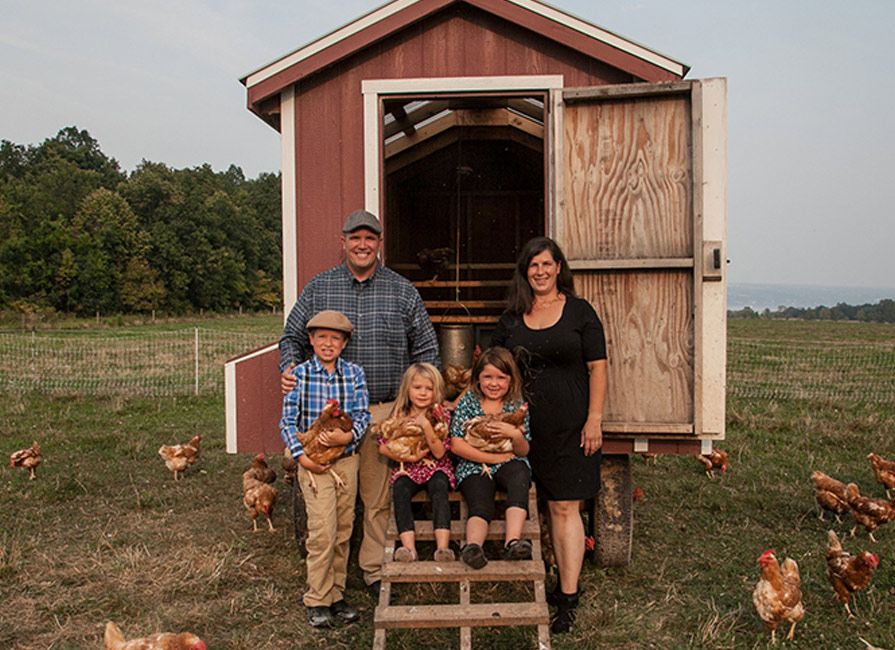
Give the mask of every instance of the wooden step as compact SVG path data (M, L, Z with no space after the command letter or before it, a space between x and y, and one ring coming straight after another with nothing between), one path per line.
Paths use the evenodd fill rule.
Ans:
M461 605L420 605L377 607L374 614L374 627L378 629L456 627L460 621L466 626L476 627L493 626L521 626L546 625L549 621L549 614L546 603L519 603L471 604Z
M420 541L434 541L434 523L430 520L414 520L415 540ZM490 523L486 539L491 540L504 540L506 528L505 520L495 520ZM540 538L540 527L536 521L526 520L522 530L522 539L536 540ZM462 540L465 536L465 523L458 520L453 520L450 527L452 540ZM392 516L386 533L388 538L398 538L397 527Z
M545 580L545 565L541 559L533 560L507 561L497 560L489 561L487 565L481 569L472 569L460 561L437 563L433 561L400 562L388 561L382 565L382 579L395 583L454 582L466 579L472 582L501 582Z

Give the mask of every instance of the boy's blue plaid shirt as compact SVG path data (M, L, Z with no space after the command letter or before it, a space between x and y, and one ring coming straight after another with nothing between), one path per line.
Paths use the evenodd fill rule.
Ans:
M328 399L337 399L341 409L351 418L353 439L347 446L345 455L353 453L370 423L369 401L364 372L360 366L337 358L335 372L329 374L316 356L293 369L298 384L284 397L282 417L280 423L281 438L295 459L304 451L296 436L297 431L306 432L321 413Z

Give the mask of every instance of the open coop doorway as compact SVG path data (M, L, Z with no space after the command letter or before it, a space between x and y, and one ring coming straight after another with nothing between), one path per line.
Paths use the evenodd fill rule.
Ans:
M383 143L384 149L384 198L385 258L387 265L415 283L440 336L444 356L445 329L468 325L476 344L486 347L495 322L504 309L507 290L518 253L526 241L546 232L545 192L544 93L490 96L391 97L384 101Z

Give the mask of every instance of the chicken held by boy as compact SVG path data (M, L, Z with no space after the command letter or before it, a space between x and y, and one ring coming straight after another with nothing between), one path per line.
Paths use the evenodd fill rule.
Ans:
M811 480L814 487L815 500L821 509L819 519L824 520L823 514L824 510L833 512L837 522L841 523L840 515L846 514L849 510L846 485L820 471L814 471L811 475Z
M320 415L304 433L297 432L296 436L309 460L322 466L327 467L327 471L332 475L337 486L344 488L345 484L341 477L329 466L341 457L347 448L347 444L330 446L326 444L326 433L333 430L340 430L346 432L351 432L353 423L350 417L342 411L338 401L330 398L326 403ZM309 480L313 489L316 493L316 481L313 472L309 472Z
M849 608L848 603L851 594L866 587L869 583L873 572L877 568L879 561L878 555L863 551L856 556L844 551L834 530L829 530L828 535L828 547L826 555L827 570L826 575L835 592L837 597L844 606L850 618L854 616Z
M201 438L200 434L196 434L188 443L168 446L163 444L157 451L164 461L168 469L173 472L175 481L178 480L178 472L182 472L194 464L199 456L200 450L200 442Z
M35 469L42 462L41 449L38 441L33 441L31 447L18 450L14 452L10 455L10 467L19 467L29 470L29 480L33 480L36 478Z
M189 633L162 633L143 638L125 640L123 634L116 624L110 621L106 625L104 636L104 650L206 650L206 644L196 635Z
M792 624L786 639L792 641L796 624L803 618L805 611L801 602L800 577L797 563L788 557L781 567L772 549L763 552L758 560L761 570L761 576L752 593L752 601L757 613L771 633L771 644L776 644L776 630L779 624L787 622Z

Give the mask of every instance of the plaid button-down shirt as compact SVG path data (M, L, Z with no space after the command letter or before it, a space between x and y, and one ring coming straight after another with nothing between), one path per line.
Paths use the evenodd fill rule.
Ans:
M291 363L299 364L309 356L310 348L306 324L311 317L324 310L335 310L344 314L354 325L354 333L340 357L364 368L371 403L387 402L395 398L405 369L413 362L429 362L441 368L437 337L418 291L406 278L379 263L371 277L359 282L350 272L344 263L317 275L309 281L289 315L279 343L280 357L279 370L284 372Z
M318 417L329 399L338 400L341 409L352 419L353 441L347 445L345 456L354 451L369 425L370 418L369 401L363 368L338 358L334 372L330 374L322 365L317 357L313 356L311 360L301 364L293 370L298 384L284 397L280 430L283 441L295 459L304 452L296 435L297 431L306 432Z

